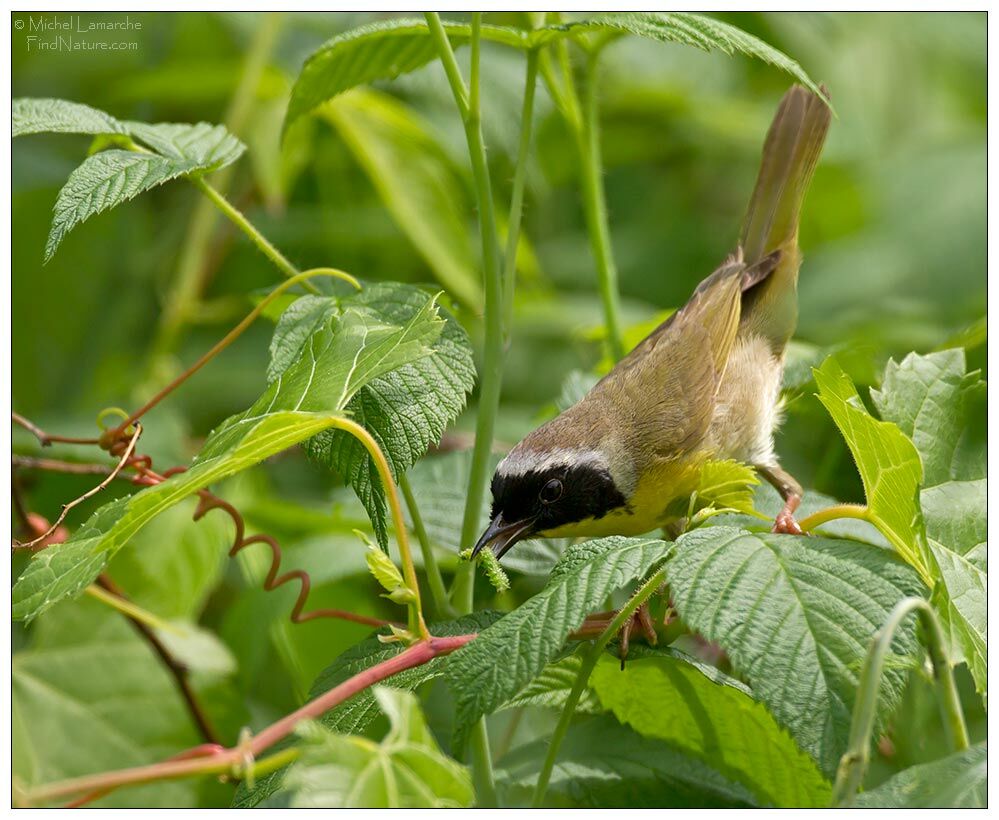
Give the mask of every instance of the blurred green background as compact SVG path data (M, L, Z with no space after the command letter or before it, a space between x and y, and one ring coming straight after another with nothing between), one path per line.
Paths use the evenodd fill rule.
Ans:
M837 115L803 215L799 329L791 357L788 416L777 447L785 464L806 486L849 501L862 495L849 454L812 392L807 367L835 350L856 379L871 384L889 356L944 347L971 328L970 365L985 368L986 256L986 14L734 13L719 15L789 54L830 89ZM95 106L125 120L227 122L250 148L227 183L230 198L296 265L340 267L364 279L447 283L462 321L477 341L478 239L464 136L442 70L436 62L406 77L342 99L334 122L312 120L279 141L288 91L306 55L336 33L387 15L353 13L235 14L128 14L143 27L108 36L136 44L123 51L64 53L29 51L27 15L14 14L12 95L63 98ZM88 138L56 135L18 139L13 148L12 359L14 408L50 430L91 436L96 412L109 405L134 406L215 342L278 277L272 265L226 223L212 226L180 321L165 308L176 302L199 194L188 184L168 184L75 228L47 266L41 259L57 191L88 150ZM638 324L682 303L733 247L755 176L765 131L790 78L760 62L629 37L612 44L604 58L600 95L607 196L627 325ZM514 330L507 361L499 439L514 442L551 409L569 373L598 365L601 312L569 136L541 86L529 175ZM261 568L246 558L239 572L223 560L226 532L219 527L214 568L177 614L199 615L220 633L239 662L237 686L255 723L295 704L330 657L365 634L365 628L320 621L291 628L284 619L294 593L264 593L244 579ZM308 566L318 586L313 603L384 614L349 530L364 523L363 513L337 483L294 452L228 484L226 497L240 502L251 524L280 535L292 565ZM210 427L251 404L264 387L271 325L264 320L148 417L144 446L160 467L187 462ZM486 42L483 47L484 126L499 212L505 214L516 147L524 68L521 54ZM87 478L25 475L21 479L33 509L53 516L61 502L87 489ZM169 585L150 581L160 570L126 558L120 581L132 578L150 604L172 602ZM187 511L150 532L196 549ZM55 617L34 631L33 649L66 640ZM16 434L15 449L33 451L31 438ZM85 14L86 20L121 20L122 14ZM474 399L458 427L472 428ZM519 22L516 15L496 15L496 22ZM340 512L331 522L330 498Z

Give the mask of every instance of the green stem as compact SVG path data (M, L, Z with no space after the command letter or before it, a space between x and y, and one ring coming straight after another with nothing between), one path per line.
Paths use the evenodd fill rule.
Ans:
M154 359L174 349L180 331L195 313L205 282L204 274L210 239L216 225L218 215L208 200L199 199L192 216L180 256L177 273L164 302L160 323L153 349ZM243 129L280 28L281 14L268 12L256 32L248 51L240 79L224 120L227 130L238 135ZM231 165L213 174L213 182L217 190L226 192L236 166Z
M575 712L576 707L595 666L608 643L619 633L626 622L643 603L652 595L665 579L666 570L662 567L644 583L618 612L584 657L579 671L564 706L558 723L552 735L547 755L539 775L532 801L533 808L541 808L560 746L565 736Z
M296 276L299 272L295 266L254 226L246 218L243 214L201 176L196 175L187 177L198 189L202 191L215 206L242 231L265 256L287 277ZM305 287L316 294L321 293L311 283L305 282Z
M871 522L868 506L856 504L840 504L826 508L801 519L798 523L803 532L808 532L833 520L849 518Z
M605 194L600 146L597 88L597 71L600 50L594 50L587 55L582 127L576 134L581 154L582 190L587 225L596 266L610 353L615 360L620 360L624 354L620 316L617 267L613 257Z
M452 49L437 13L426 13L426 18L462 118L471 162L478 208L485 288L485 336L474 447L461 533L462 546L470 546L476 538L488 476L489 464L502 381L503 351L503 299L499 260L499 249L491 186L481 127L481 114L477 106L480 98L477 90L467 91L461 76ZM457 570L452 599L460 613L472 611L474 586L474 565L470 562ZM478 49L475 45L480 18L478 13L472 16L472 78L478 80Z
M503 274L504 328L505 345L509 346L512 330L514 297L517 266L517 251L520 237L527 161L531 142L536 81L538 71L539 51L531 50L527 56L524 97L522 109L520 137L514 174L508 223L508 232Z
M482 13L473 13L471 36L471 93L466 89L451 46L437 13L427 12L425 16L462 119L471 162L478 210L484 283L485 338L476 425L476 434L461 534L462 545L471 545L476 537L486 484L502 381L503 353L503 298L499 259L499 249L491 186L481 126L479 82L479 39ZM480 719L472 729L471 742L476 791L481 804L496 805L496 796L485 719ZM469 562L459 568L455 579L453 600L460 613L472 612L474 600L474 563Z
M382 482L392 516L406 585L413 591L415 599L409 606L409 630L427 641L431 638L423 616L419 584L412 556L408 535L396 485L388 461L375 439L363 426L347 418L332 419L331 426L353 435L366 448L374 463Z
M941 712L950 747L956 751L968 748L969 740L951 666L946 654L944 637L938 620L931 606L921 598L911 597L902 600L895 606L884 625L874 636L862 669L858 686L858 696L852 716L848 749L841 758L833 790L832 803L838 807L849 807L853 802L867 768L883 667L896 631L909 614L916 611L922 623L935 678L941 689Z
M454 617L448 598L447 591L437 561L416 500L406 474L400 473L398 482L411 517L413 524L413 528L421 548L435 616L442 619Z

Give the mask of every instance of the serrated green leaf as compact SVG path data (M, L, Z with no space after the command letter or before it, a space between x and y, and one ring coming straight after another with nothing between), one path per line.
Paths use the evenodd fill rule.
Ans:
M50 259L67 233L86 219L133 198L143 192L180 176L211 171L235 161L246 147L222 126L175 124L122 123L98 111L73 104L54 105L65 101L50 100L42 101L22 100L22 113L33 102L45 102L44 109L52 116L40 122L65 126L62 130L84 127L100 127L107 120L105 130L88 132L132 135L153 149L152 153L113 149L105 150L89 157L74 170L58 195L44 256L46 262ZM45 127L38 130L61 130Z
M628 33L658 41L692 46L708 52L716 50L730 56L739 53L762 61L792 76L807 87L824 98L818 87L795 60L756 37L734 26L701 14L679 13L638 12L624 14L616 13L599 15L591 19L537 30L531 34L531 44L541 44L559 36L570 35L587 31Z
M685 624L725 649L736 668L748 678L754 693L830 778L846 745L860 670L872 636L885 621L894 605L905 596L922 596L927 592L913 571L889 551L851 541L757 533L725 527L709 527L687 533L677 540L667 574L675 605ZM904 660L887 671L883 679L878 713L881 724L898 703L906 680L904 667L919 651L911 621L898 632L892 652Z
M406 471L440 438L446 428L463 410L467 394L474 386L475 370L468 336L453 317L442 311L444 324L428 355L384 374L359 390L347 407L348 414L370 432L384 452L395 477ZM366 286L363 290L340 301L319 297L303 297L292 304L278 322L271 346L272 359L268 378L274 379L297 357L308 334L340 310L353 309L394 325L409 322L426 302L428 294L414 286L384 283ZM387 505L380 477L366 449L351 435L329 430L306 444L308 456L347 479L369 514L378 543L386 550L388 542ZM420 396L422 401L414 402L412 396Z
M331 733L318 724L307 724L299 733L303 740L300 756L290 769L285 780L289 793L289 805L294 808L376 808L469 807L474 798L470 775L465 767L444 755L431 734L415 697L407 692L376 686L373 691L378 704L390 720L391 729L379 745L365 739Z
M711 460L703 465L697 489L696 509L711 507L718 509L728 509L749 514L753 512L753 487L760 483L754 470L746 464L732 460Z
M934 577L938 579L932 598L951 637L953 660L966 659L979 692L984 696L987 691L987 620L985 544L987 537L987 513L984 430L976 430L984 386L977 372L967 374L963 349L953 349L925 355L910 354L899 364L889 360L880 389L870 393L883 418L898 425L913 441L923 465L925 477L919 498L926 535L933 560Z
M397 19L366 25L337 36L323 45L308 58L293 87L284 129L324 102L351 88L380 79L391 79L419 68L437 57L436 48L425 21L416 19ZM538 47L562 38L584 34L588 32L632 34L659 41L693 46L706 51L717 50L729 55L739 53L759 59L790 74L818 94L817 86L794 60L761 40L731 25L701 15L678 13L601 14L593 19L543 27L530 32L505 26L481 25L481 39L521 49ZM453 47L457 48L469 41L471 32L469 24L444 21L443 26Z
M19 98L12 101L12 137L42 133L68 133L94 135L109 134L128 134L127 125L104 112L86 105L60 99L46 98Z
M656 739L645 737L617 722L609 713L570 726L559 751L546 794L545 807L583 808L741 807L758 805L750 792L702 762ZM529 805L539 770L548 751L548 739L542 739L516 749L499 762L496 774L497 784L502 790L504 805Z
M391 79L419 68L437 57L437 51L425 21L418 19L395 19L362 26L334 37L319 48L307 59L293 87L285 120L285 129L303 115L347 90L380 79ZM482 38L522 47L526 42L526 33L516 29L486 24L482 26ZM454 47L460 46L471 38L468 24L444 22L444 27Z
M444 323L437 317L434 299L427 299L425 306L403 327L380 323L352 309L314 334L300 359L286 370L250 409L225 421L209 438L189 470L99 509L67 542L47 548L35 556L12 589L13 618L28 621L59 600L79 594L95 578L114 554L152 518L201 488L251 466L326 429L343 417L343 408L363 385L396 367L428 354Z
M932 559L923 533L918 506L918 491L923 474L919 454L909 438L893 423L877 420L867 412L853 384L834 358L830 357L821 367L813 371L820 391L818 395L832 417L850 449L864 485L869 515L899 554L917 570L928 585L934 583L930 568Z
M479 635L477 639L454 654L448 664L446 678L456 702L456 720L459 736L463 729L482 716L491 713L519 692L555 658L570 633L579 627L588 614L599 609L611 593L641 578L669 554L669 545L660 540L611 537L569 547L554 569L547 585L543 590ZM502 656L504 663L495 662Z
M379 641L376 633L337 657L315 680L308 696L311 700L367 669L398 654L406 648L398 643L385 644ZM323 715L321 722L328 730L343 734L359 734L367 730L380 714L371 689L365 689ZM235 808L244 808L259 805L279 789L287 771L287 766L258 779L253 789L249 789L245 783L240 784L233 802ZM499 620L500 612L480 611L453 621L431 624L429 628L433 635L443 637L479 632ZM442 676L450 656L436 657L424 665L398 673L385 682L394 688L412 691L424 683Z
M466 189L437 139L411 109L396 99L372 90L356 89L317 110L317 115L332 125L371 180L380 198L396 223L423 258L438 281L454 298L475 312L481 312L483 298L478 266L468 230L468 200Z
M381 586L390 593L401 587L405 586L401 573L389 556L371 544L366 551L366 558L368 566L372 574Z
M562 709L580 671L583 659L579 652L575 652L549 664L519 692L500 708L507 709L528 706L537 706L555 709ZM575 711L584 714L596 714L602 711L592 689L587 686L579 699Z
M854 805L863 808L986 808L988 804L987 785L987 746L982 743L935 761L906 768L876 788L859 794Z
M607 655L601 657L590 679L602 705L643 736L657 738L706 763L729 779L744 785L761 804L782 807L815 807L828 805L832 787L811 761L748 688L713 668L677 653L631 660L622 672L617 660Z

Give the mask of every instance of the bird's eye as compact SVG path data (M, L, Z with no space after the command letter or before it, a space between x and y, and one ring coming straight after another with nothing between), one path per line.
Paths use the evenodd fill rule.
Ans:
M540 493L540 500L546 504L550 504L556 501L562 496L563 490L563 485L561 480L557 479L551 479L545 484Z

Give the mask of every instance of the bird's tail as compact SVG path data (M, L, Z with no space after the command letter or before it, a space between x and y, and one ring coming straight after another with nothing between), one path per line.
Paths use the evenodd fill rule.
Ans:
M763 151L761 167L742 230L741 243L746 263L752 264L796 237L801 207L819 158L830 123L831 112L827 104L813 92L796 84L784 95L767 136Z
M804 87L795 85L783 97L764 144L761 167L742 230L741 245L746 264L751 267L775 251L780 251L780 260L772 273L745 293L742 303L742 326L769 339L775 353L779 355L794 331L797 321L797 281L801 258L798 248L797 237L801 207L819 158L830 123L831 112L825 101Z

